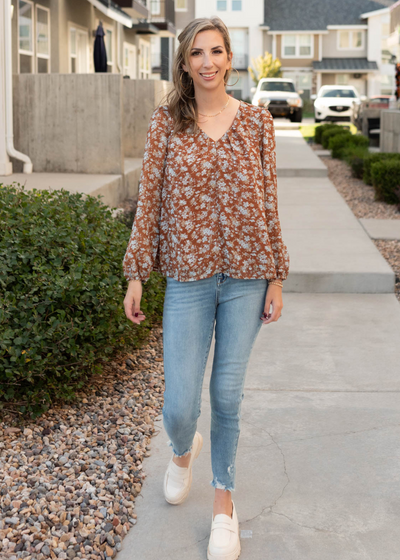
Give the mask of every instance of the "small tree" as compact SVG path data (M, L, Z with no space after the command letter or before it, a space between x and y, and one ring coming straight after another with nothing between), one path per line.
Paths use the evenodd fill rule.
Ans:
M254 68L254 70L251 66L247 67L253 80L257 86L259 81L263 78L272 77L282 77L281 66L281 61L277 58L273 60L272 54L266 51L263 57L261 54L259 57L250 59Z

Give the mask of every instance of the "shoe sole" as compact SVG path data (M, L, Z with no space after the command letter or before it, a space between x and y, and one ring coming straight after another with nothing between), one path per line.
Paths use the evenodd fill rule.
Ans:
M185 501L189 493L191 487L192 481L192 470L194 461L199 455L203 445L203 437L199 432L199 440L198 447L196 451L194 457L192 454L192 459L190 467L189 479L189 483L186 491L184 495L178 500L172 500L168 499L165 486L165 477L164 480L164 496L167 502L172 505L179 505Z

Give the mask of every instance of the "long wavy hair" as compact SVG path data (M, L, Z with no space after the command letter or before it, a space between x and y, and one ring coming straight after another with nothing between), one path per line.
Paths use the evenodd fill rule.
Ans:
M190 70L190 56L195 38L199 32L210 30L215 30L220 32L223 38L225 48L229 59L231 52L231 42L228 29L219 17L214 17L210 18L198 18L190 22L183 30L178 37L179 45L174 58L172 70L173 87L167 96L166 101L171 115L174 121L174 133L181 132L190 127L193 132L198 132L197 117L198 119L197 105L195 100L194 85L190 73L183 70L183 64ZM224 79L226 85L232 70L228 69L225 74Z

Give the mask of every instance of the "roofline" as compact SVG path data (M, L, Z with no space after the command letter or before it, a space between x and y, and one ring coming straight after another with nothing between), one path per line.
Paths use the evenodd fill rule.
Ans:
M323 69L313 68L313 71L317 73L319 72L322 73L358 73L360 74L374 72L380 72L379 68L377 69L355 69L357 68L349 69L327 69ZM335 84L333 84L332 87L335 87ZM329 85L330 84L325 85L328 87ZM322 86L320 87L324 87L326 86Z
M373 16L387 14L385 13L390 13L390 8L388 7L380 9L373 11L367 12L360 15L361 18L365 19Z
M328 34L328 30L302 30L298 29L300 30L277 30L269 31L269 34L273 35L274 34Z
M354 24L352 25L328 25L327 28L328 30L332 30L351 29L368 29L368 25L366 24Z
M400 5L400 0L398 0L398 1L394 3L394 4L389 7L390 12L391 11Z

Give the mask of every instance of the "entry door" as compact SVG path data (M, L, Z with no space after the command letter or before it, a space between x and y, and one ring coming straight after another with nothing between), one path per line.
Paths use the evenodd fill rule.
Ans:
M88 73L88 38L87 33L77 29L77 70L76 68L77 73Z
M132 79L137 79L137 51L136 46L128 43L124 43L124 75L128 75Z

